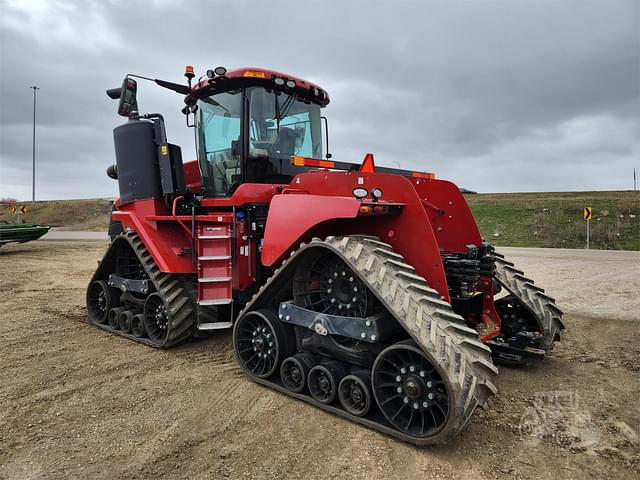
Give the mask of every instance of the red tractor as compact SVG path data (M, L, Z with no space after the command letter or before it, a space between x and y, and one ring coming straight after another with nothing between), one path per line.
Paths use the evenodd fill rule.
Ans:
M451 182L435 179L432 174L376 167L371 153L359 164L334 161L322 148L328 145L327 124L320 110L329 103L329 95L317 85L287 74L256 68L210 70L192 85L193 68L187 67L187 85L147 78L184 96L187 125L194 128L198 161L182 162L180 147L167 142L163 116L138 112L135 75L127 75L121 88L106 92L119 102L119 113L129 120L114 129L116 163L107 173L118 180L120 196L115 203L110 230L111 244L89 284L87 298L88 317L97 327L154 347L166 348L213 330L233 328L233 345L238 364L252 380L333 413L417 445L444 444L462 430L476 409L495 393L496 363L516 364L542 358L559 338L562 313L552 299L483 240L461 191Z

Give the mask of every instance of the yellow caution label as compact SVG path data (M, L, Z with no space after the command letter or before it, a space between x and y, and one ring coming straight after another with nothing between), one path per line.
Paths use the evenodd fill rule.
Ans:
M166 145L162 145L161 147L161 151L162 155L167 155L168 153L168 146Z

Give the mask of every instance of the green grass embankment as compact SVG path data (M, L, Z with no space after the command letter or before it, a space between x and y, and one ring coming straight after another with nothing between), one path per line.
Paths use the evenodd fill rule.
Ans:
M593 207L593 217L590 227L590 246L594 249L607 249L640 250L640 191L604 191L602 192L518 193L466 195L465 196L484 237L495 245L507 246L570 248L584 248L586 244L586 223L583 218L583 207Z

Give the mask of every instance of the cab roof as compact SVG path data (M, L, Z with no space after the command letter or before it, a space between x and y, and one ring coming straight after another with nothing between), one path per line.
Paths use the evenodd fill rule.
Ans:
M199 80L192 88L192 93L185 98L185 103L190 104L201 97L245 86L262 86L284 91L288 93L295 91L298 96L303 96L308 100L319 104L324 108L330 101L328 93L318 85L295 76L267 69L252 67L246 67L228 71L223 75L217 75L212 78L206 77Z

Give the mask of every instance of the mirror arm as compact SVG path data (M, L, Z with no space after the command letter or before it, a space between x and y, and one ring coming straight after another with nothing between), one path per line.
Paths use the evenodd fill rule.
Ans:
M321 116L321 120L323 120L325 125L325 129L326 149L326 159L331 159L333 154L329 153L329 141L328 122L327 117L323 116Z

